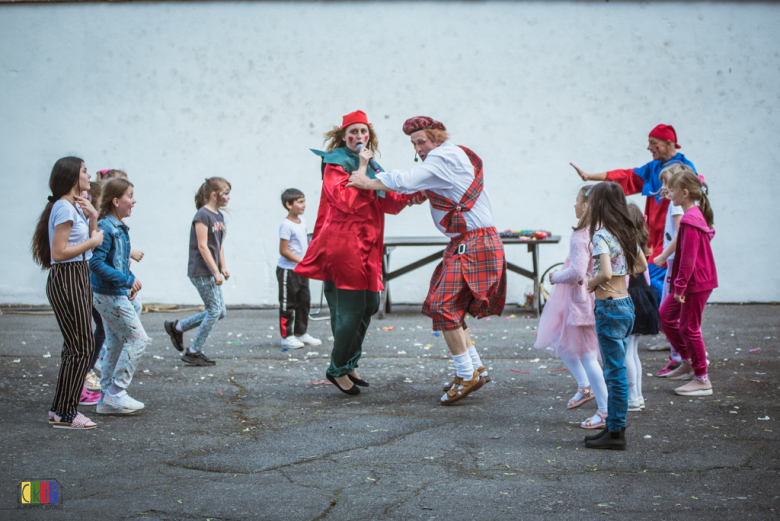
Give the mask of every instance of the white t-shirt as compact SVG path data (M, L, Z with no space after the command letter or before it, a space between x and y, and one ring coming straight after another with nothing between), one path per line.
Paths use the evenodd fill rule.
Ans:
M377 178L386 186L402 194L409 194L424 190L430 190L455 202L459 202L474 180L474 167L465 152L459 147L447 141L430 151L423 163L406 172L394 170L377 174ZM468 232L475 229L493 227L492 207L483 179L483 190L470 211L461 213L465 218ZM440 223L447 213L431 207L431 214L435 225L441 232L450 237L457 237L458 233L447 233Z
M60 199L54 203L50 216L48 224L50 249L51 250L55 226L70 221L72 222L72 226L68 240L67 246L77 245L86 241L89 239L89 223L80 208L77 208L67 200ZM84 254L62 262L75 262L83 260L90 260L92 256L92 252L89 248ZM52 257L51 263L56 264Z
M300 223L296 223L286 218L284 220L280 226L279 231L280 240L289 240L289 250L298 257L303 258L308 248L308 240L305 219L299 215ZM297 264L280 255L277 265L284 269L294 269Z
M675 206L670 203L668 209L666 217L663 241L663 247L665 251L676 235L674 216L679 214L681 217L685 213L681 206ZM672 253L667 260L667 265L671 267L675 255Z

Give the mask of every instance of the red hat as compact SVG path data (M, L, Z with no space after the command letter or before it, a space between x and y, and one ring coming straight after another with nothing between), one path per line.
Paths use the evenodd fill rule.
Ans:
M343 116L341 130L353 124L357 123L361 123L366 125L371 126L367 119L365 112L358 110Z
M651 137L662 140L674 142L677 149L682 148L677 143L677 135L675 129L671 125L659 124L649 133L649 137Z
M429 117L422 116L418 116L407 119L403 124L403 131L406 135L410 135L415 132L426 129L436 129L447 130L443 123L437 121Z

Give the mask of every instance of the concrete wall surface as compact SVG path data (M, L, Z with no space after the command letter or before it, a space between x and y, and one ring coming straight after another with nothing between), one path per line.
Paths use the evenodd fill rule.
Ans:
M34 226L47 200L50 168L58 158L74 153L84 158L90 172L109 167L126 169L135 185L137 204L129 223L133 245L147 254L133 269L145 286L141 294L146 302L195 303L200 299L185 275L194 193L205 177L221 174L233 183L226 244L227 264L233 276L224 287L227 304L276 304L277 296L278 227L285 214L278 197L284 188L295 187L307 193L309 230L313 230L321 187L319 159L307 150L322 146L322 134L356 108L366 111L378 134L384 168L411 168L414 152L400 126L411 115L429 115L446 123L455 143L467 146L482 156L498 229L544 228L565 236L560 246L542 247L541 268L564 260L574 219L573 202L580 182L569 161L590 172L639 166L652 159L645 149L648 130L662 121L676 126L682 149L709 181L717 231L713 246L720 276L712 301L780 301L778 181L780 136L780 5L775 3L517 2L267 3L177 2L0 5L0 175L10 200L0 206L5 250L0 259L0 303L46 304L45 275L33 263L28 250ZM418 206L386 219L387 235L437 235L427 209ZM424 299L433 264L392 282L394 300L419 303ZM393 254L394 269L436 250L403 248ZM508 302L520 301L531 282L510 273ZM525 247L508 247L508 260L530 268ZM311 287L318 299L320 284Z

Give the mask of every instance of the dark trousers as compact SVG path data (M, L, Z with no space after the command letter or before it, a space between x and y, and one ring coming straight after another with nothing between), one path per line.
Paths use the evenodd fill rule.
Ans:
M84 261L54 264L49 273L46 289L47 296L55 314L60 329L64 338L64 343L60 368L52 409L61 417L76 413L83 384L95 351L95 343L91 327L92 317L92 292L89 277L88 263Z
M331 359L327 374L336 377L344 376L359 366L358 362L362 354L362 345L372 316L379 310L380 298L379 293L366 290L347 290L337 288L333 281L324 281L324 291L328 302L331 319L331 326L334 337L334 344L331 355Z
M308 325L311 298L308 279L297 274L293 270L277 267L277 277L279 289L280 317L280 329L282 338L286 338L292 335L299 336L306 334Z
M95 345L94 353L89 366L89 370L93 370L98 359L106 337L103 325L102 317L93 305L92 310L92 317L95 322L95 329L93 334Z

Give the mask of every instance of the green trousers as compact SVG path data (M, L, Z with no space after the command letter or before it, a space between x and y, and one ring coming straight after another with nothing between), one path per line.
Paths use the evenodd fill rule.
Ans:
M344 376L359 366L358 362L362 354L362 345L371 320L371 316L378 312L380 300L379 293L366 290L347 290L337 288L333 281L324 281L324 291L329 307L331 319L331 326L334 338L334 344L331 355L331 359L327 374L336 377Z

